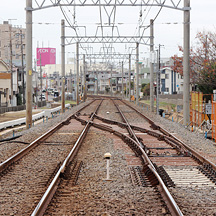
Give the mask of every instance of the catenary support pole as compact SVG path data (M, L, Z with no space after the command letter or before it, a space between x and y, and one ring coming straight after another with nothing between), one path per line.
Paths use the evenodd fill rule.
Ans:
M32 124L32 0L26 0L26 129L29 129L29 125L31 128Z
M96 93L98 96L98 71L96 71L96 80L97 78L96 83Z
M61 61L62 83L62 90L61 99L62 113L64 113L65 107L65 21L63 20L61 20Z
M154 80L154 66L153 59L154 43L154 36L153 27L154 21L152 18L150 21L150 51L152 58L150 64L150 111L153 112L154 110L154 88L153 84Z
M85 57L85 53L83 56L83 88L84 96L83 94L84 102L85 102L87 97L87 93L86 90L87 92L86 86L87 88L86 83L86 68Z
M77 41L76 46L76 57L77 55L76 63L77 61L76 66L76 71L77 69L76 73L77 71L76 76L76 85L77 83L76 90L76 102L78 106L79 104L79 44Z
M190 103L189 105L190 99L190 58L189 60L190 54L190 8L190 0L184 0L184 7L189 9L184 11L184 44L183 63L183 124L186 125L189 123L190 119Z
M111 66L111 73L110 82L110 86L111 96L113 96L112 85L112 64Z
M124 97L124 92L123 79L123 71L124 73L123 68L123 60L122 62L122 66L121 64L122 68L121 66L122 70L122 89L121 87L122 91L122 100Z
M138 105L139 99L139 43L136 43L136 105Z
M129 101L131 101L131 54L129 54L129 74L128 72L129 78Z
M160 69L159 66L160 68L159 60L160 62L159 58L160 60L159 54L160 56L160 43L159 45L159 49L157 51L157 66L158 66L156 70L156 86L157 84L156 89L156 112L158 116L159 113L159 73Z

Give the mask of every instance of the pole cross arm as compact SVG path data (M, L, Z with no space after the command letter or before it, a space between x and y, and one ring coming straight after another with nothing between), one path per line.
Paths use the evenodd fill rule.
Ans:
M150 45L148 43L150 37L148 36L142 36L144 37L136 36L105 36L107 37L99 36L68 36L64 37L67 39L67 45L74 44L78 42L79 43L138 43L146 45Z
M165 0L167 1L161 0L153 0L153 2L148 1L144 0L139 1L135 0L129 0L131 1L125 0L118 1L114 0L108 0L110 1L103 0L99 1L91 0L85 1L87 0L81 0L77 1L73 0L65 2L66 1L60 0L33 0L33 4L34 4L33 10L37 10L49 8L53 7L64 6L68 7L69 6L86 6L90 7L94 6L105 7L117 7L115 6L122 7L129 7L134 6L132 7L143 6L150 6L150 7L154 6L158 7L162 7L179 10L184 11L189 9L190 11L190 8L184 8L182 4L183 0Z

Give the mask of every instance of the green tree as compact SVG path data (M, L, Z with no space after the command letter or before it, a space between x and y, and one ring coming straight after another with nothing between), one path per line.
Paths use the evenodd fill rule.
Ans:
M146 84L145 84L142 91L143 93L143 95L148 96L150 95L150 83Z
M216 89L216 33L203 31L204 32L199 32L196 37L195 45L191 48L190 53L190 82L192 85L197 85L198 89L205 94L212 94L213 89ZM176 72L180 73L182 76L183 72L183 57L179 57L176 55L172 57L173 61L174 61L172 69ZM184 52L183 51L182 47L179 47L180 51Z

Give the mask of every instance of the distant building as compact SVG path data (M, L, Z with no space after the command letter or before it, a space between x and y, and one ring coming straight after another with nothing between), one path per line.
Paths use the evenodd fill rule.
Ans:
M160 86L161 94L182 94L183 92L183 76L182 76L178 73L174 72L171 67L166 67L162 69L161 68L160 79Z
M11 74L7 73L0 73L0 107L3 106L10 106L9 94L9 90L11 87Z
M22 64L22 52L23 54L23 61L25 65L26 47L26 29L23 28L18 26L13 26L6 21L4 21L3 24L0 24L0 59L3 59L6 63L10 63L11 56L12 58L13 65L17 66L21 66ZM12 44L12 48L11 50L11 46Z

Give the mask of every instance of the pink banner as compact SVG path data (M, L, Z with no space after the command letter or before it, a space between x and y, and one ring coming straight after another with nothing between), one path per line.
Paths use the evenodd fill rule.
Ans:
M55 64L56 62L56 48L37 48L37 66L44 66L48 64Z

